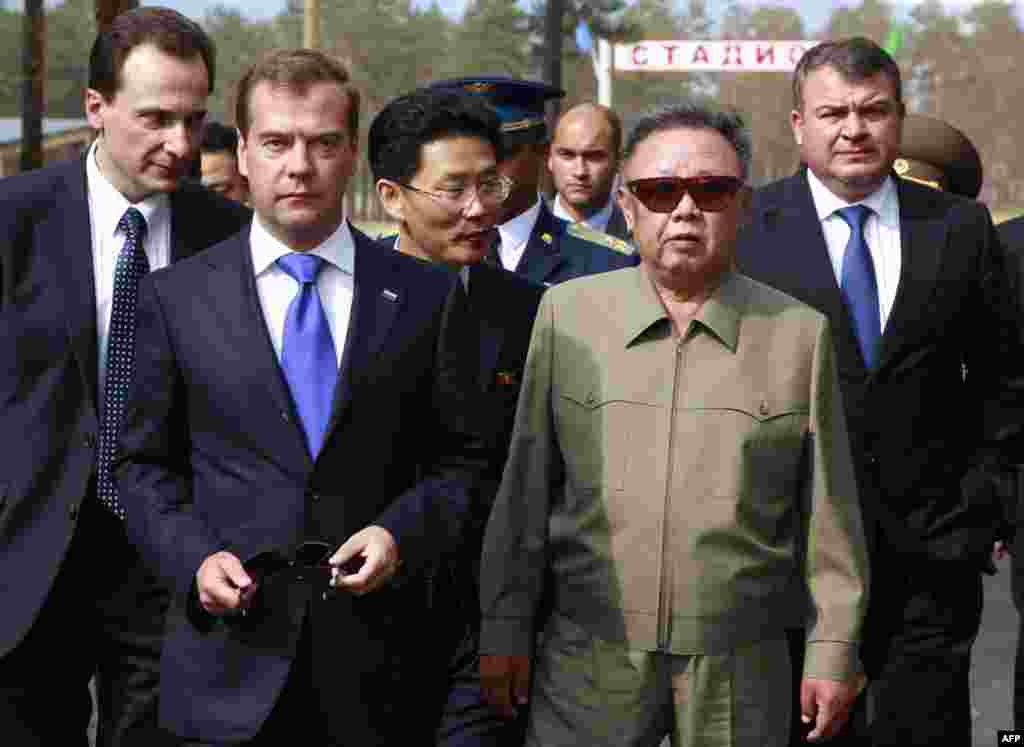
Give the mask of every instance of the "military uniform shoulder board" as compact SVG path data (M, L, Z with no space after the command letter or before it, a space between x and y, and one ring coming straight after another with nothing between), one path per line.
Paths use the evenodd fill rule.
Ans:
M600 245L626 255L631 255L635 253L635 249L630 243L602 232L592 229L584 225L576 223L569 223L566 230L569 235Z

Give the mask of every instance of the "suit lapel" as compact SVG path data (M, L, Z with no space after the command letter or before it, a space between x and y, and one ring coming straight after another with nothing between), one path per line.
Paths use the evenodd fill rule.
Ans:
M98 399L98 342L96 287L93 262L92 235L85 176L84 160L68 167L64 176L65 194L54 197L62 207L59 211L52 211L49 218L37 226L36 244L54 253L56 266L64 286L67 306L63 311L67 324L67 333L79 367L85 391L89 393L95 405Z
M541 200L538 218L530 235L526 249L515 271L519 274L538 282L546 282L564 260L558 252L558 242L562 232L558 221Z
M879 368L883 367L898 352L900 340L907 339L906 329L921 319L921 312L934 288L941 259L941 253L946 245L946 223L935 215L929 193L910 189L903 180L894 177L899 197L901 260L900 276L896 295L882 339L879 357Z
M861 375L867 374L848 308L843 301L829 254L822 227L811 194L805 170L788 180L781 201L766 208L763 218L768 228L775 224L773 250L782 252L778 271L797 284L793 293L824 313L833 321L834 345L842 353L839 357L840 365L852 372Z
M490 382L494 380L495 369L504 340L505 326L501 319L494 317L501 306L499 283L495 282L500 271L481 265L471 268L469 286L469 299L473 316L477 320L479 329L479 382L481 389L487 389Z
M220 314L225 320L223 329L236 331L231 343L238 349L238 359L245 366L247 378L260 382L265 386L276 413L285 413L289 416L285 425L295 438L275 441L275 454L286 448L295 450L292 454L280 454L285 462L291 464L310 461L301 424L269 333L257 292L248 226L229 240L222 251L203 255L217 276L210 285L223 291L216 295L216 304Z
M407 289L396 285L399 275L394 268L397 252L384 250L363 234L350 225L355 247L354 292L350 321L334 396L334 401L325 439L325 444L343 416L352 399L353 391L367 371L385 341L399 311L406 302Z

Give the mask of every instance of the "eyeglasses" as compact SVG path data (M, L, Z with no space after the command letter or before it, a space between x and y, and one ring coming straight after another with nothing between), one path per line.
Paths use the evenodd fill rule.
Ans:
M627 188L649 211L657 213L672 213L686 194L690 194L698 209L705 212L719 212L725 209L743 185L743 181L736 177L721 175L686 178L672 176L668 177L657 177L633 180L627 183Z
M504 176L495 176L482 179L475 188L465 187L441 190L440 192L432 192L420 189L402 182L396 182L400 186L411 191L428 196L440 202L448 208L455 211L465 210L471 203L474 197L486 208L494 208L504 203L511 193L514 183L511 178Z

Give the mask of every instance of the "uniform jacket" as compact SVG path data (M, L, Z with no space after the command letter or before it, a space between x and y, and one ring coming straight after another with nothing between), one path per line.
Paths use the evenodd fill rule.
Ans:
M882 337L879 367L870 373L865 367L830 261L804 169L795 175L754 191L752 219L738 241L737 263L740 270L811 305L829 317L834 333L837 366L844 397L869 539L909 559L987 565L993 539L1004 530L997 475L1008 461L1019 461L1021 427L1024 422L1024 353L1021 349L1019 315L1011 291L1008 269L989 215L984 205L896 177L900 213L902 266L896 299Z
M485 536L481 587L483 620L482 653L528 654L533 620L549 572L554 609L605 640L624 641L633 649L684 654L726 652L743 643L776 636L808 611L800 579L805 576L817 613L809 633L807 673L841 679L858 669L856 650L865 602L866 554L828 324L825 317L791 298L739 275L729 275L679 342L645 271L635 268L570 283L546 292L535 326L508 463Z
M0 180L0 439L5 453L0 464L0 610L0 658L16 646L29 630L49 592L77 526L81 503L92 495L99 435L98 396L97 311L90 222L84 159L76 159ZM249 211L195 184L183 183L171 194L171 260L178 261L231 235L248 219Z
M173 589L162 665L161 722L180 736L220 742L252 738L284 685L308 609L314 668L332 734L346 745L391 745L417 730L416 663L425 646L413 633L424 612L424 589L418 574L460 535L472 507L471 490L487 461L483 440L471 425L468 370L448 336L458 333L465 314L453 305L455 275L382 248L355 230L354 300L328 431L320 454L313 462L262 315L246 230L190 260L145 278L140 291L136 384L127 409L116 476L126 505L128 532ZM398 577L366 596L312 593L301 584L268 592L263 616L237 625L206 619L189 604L195 573L206 556L226 549L244 561L265 550L286 550L307 539L337 545L368 524L383 526L395 537L403 565Z
M546 205L541 200L540 213L528 241L526 250L514 271L538 284L552 285L574 278L635 265L639 262L639 257L632 253L632 246L624 242L587 229L578 229L567 222L554 216Z

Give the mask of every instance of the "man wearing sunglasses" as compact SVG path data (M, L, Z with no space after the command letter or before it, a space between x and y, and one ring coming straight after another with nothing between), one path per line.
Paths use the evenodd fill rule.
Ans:
M866 553L828 322L818 311L733 271L735 236L749 206L750 139L742 119L697 105L682 104L642 117L627 140L620 202L641 256L640 266L571 282L546 291L535 324L509 457L486 532L482 562L481 672L486 694L507 716L529 703L527 744L656 747L666 735L676 744L782 747L788 742L790 665L785 629L817 610L808 638L803 688L815 738L827 739L843 724L862 678L856 649L865 601ZM537 643L533 639L535 619L545 596L554 608Z
M803 164L795 175L759 189L754 195L752 220L737 245L739 269L806 302L830 316L872 562L875 570L862 650L869 681L865 707L871 744L970 745L972 728L969 688L970 651L979 628L982 608L982 572L990 568L993 543L1004 529L997 486L1006 463L1019 461L1024 363L1017 309L1008 281L1008 267L985 206L908 178L915 170L900 158L901 138L908 134L899 67L887 53L868 39L855 38L821 44L806 52L794 72L792 126Z
M497 114L478 97L457 91L425 89L391 101L372 122L368 138L370 165L383 206L400 225L399 236L385 240L387 249L397 248L400 252L450 268L462 278L456 292L464 292L476 326L466 343L468 356L476 360L476 406L494 453L490 471L485 475L473 516L458 542L447 549L432 579L432 615L421 624L435 654L429 670L438 677L427 697L437 697L440 721L435 744L451 747L518 747L522 742L521 726L504 720L481 696L478 658L479 604L477 591L482 533L504 466L531 331L544 286L483 261L494 240L499 210L511 191L509 180L497 172L503 138Z
M494 109L500 119L503 136L503 153L498 168L500 173L512 180L512 190L502 206L497 238L486 260L536 282L550 285L574 278L634 265L638 262L629 243L600 232L555 217L542 199L539 191L548 151L548 133L544 118L546 100L564 96L564 92L545 83L496 76L465 78L436 82L430 87L443 90L454 90L478 96Z

